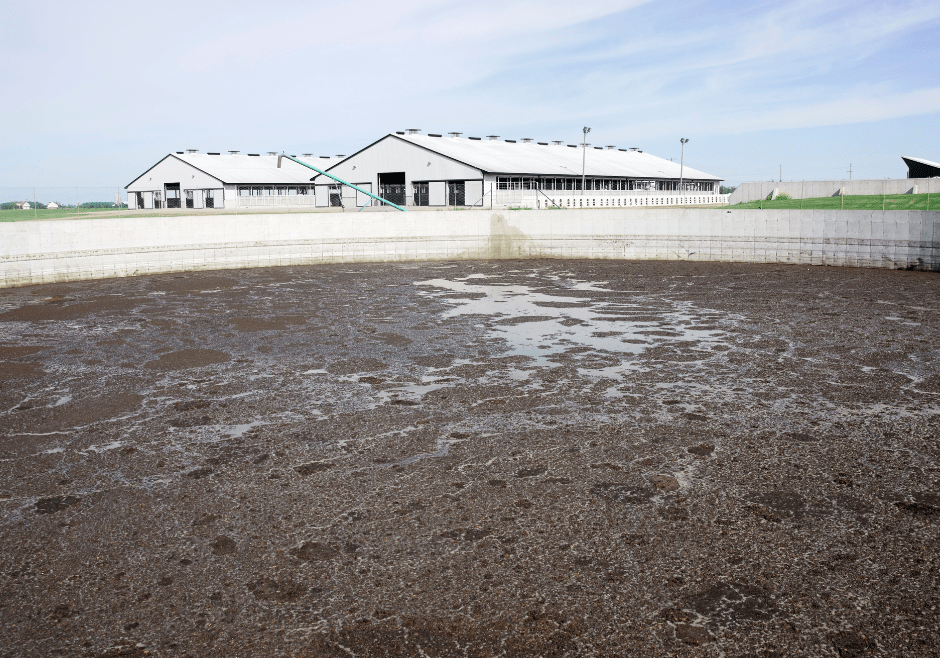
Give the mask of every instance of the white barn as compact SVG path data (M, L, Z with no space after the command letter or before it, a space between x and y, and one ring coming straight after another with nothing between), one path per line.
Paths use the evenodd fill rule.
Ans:
M694 195L699 203L719 203L720 178L668 160L638 150L606 147L583 148L559 143L537 143L532 140L499 140L494 136L487 138L460 138L456 132L447 137L433 134L423 135L411 131L390 134L330 167L329 173L400 205L413 206L505 206L526 198L536 202L583 194L620 201L632 197ZM319 199L321 188L333 189L332 205L337 205L339 190L326 176L312 177ZM351 205L354 191L343 191L343 205ZM582 161L585 184L582 192Z
M255 206L317 206L309 179L315 172L286 159L278 169L277 155L201 153L191 152L170 153L126 186L129 209L189 208L231 208ZM341 161L341 157L314 157L307 155L299 159L323 171ZM320 205L328 206L328 195Z

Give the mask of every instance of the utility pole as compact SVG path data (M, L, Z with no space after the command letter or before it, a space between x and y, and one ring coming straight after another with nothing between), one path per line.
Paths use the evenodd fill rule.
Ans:
M850 180L852 180L852 165L850 162L850 167L848 172L849 174Z
M586 160L586 148L588 145L586 139L587 134L591 131L591 127L583 127L583 138L584 140L582 144L583 151L582 170L582 196L584 195L585 189L585 182Z
M689 140L686 138L680 138L681 147L680 170L680 193L683 197L684 195L684 146Z
M780 171L779 175L778 182L782 182L782 163L780 166Z

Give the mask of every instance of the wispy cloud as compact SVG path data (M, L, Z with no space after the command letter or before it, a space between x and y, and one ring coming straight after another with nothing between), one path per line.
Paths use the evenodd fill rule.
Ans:
M241 0L196 3L167 0L156 9L151 3L108 0L82 7L46 1L13 0L0 6L0 20L9 27L0 43L4 88L30 90L0 108L0 182L24 175L23 162L34 161L33 171L56 171L55 176L75 175L53 163L107 151L96 164L102 175L126 177L159 153L180 147L263 149L289 148L336 153L359 147L388 130L412 127L574 140L583 122L596 126L597 138L609 143L674 137L679 132L728 137L757 131L846 126L940 113L940 5L909 1L784 0L733 4L711 0L584 0L575 6L560 0L402 0L398 2L273 0L262 5ZM53 40L36 40L25 26L68 24ZM53 144L60 157L46 156Z

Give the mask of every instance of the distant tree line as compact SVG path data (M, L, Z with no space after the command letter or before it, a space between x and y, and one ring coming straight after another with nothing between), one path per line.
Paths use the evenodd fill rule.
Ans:
M13 210L17 209L17 203L23 203L21 202L5 202L0 204L0 210ZM47 205L37 202L29 201L30 209L36 208L39 209L45 209Z
M720 186L720 194L724 195L733 193L736 190L737 186L722 186L724 185Z
M97 201L95 202L86 202L82 203L77 207L87 209L124 208L128 208L127 203L122 203L118 206L112 201ZM0 210L14 210L18 208L16 204L22 202L4 202L0 204ZM47 209L46 203L29 201L30 209ZM58 204L59 208L65 209L69 208L73 209L77 206L73 204Z
M127 204L123 203L117 205L112 201L102 201L100 202L87 202L80 204L80 208L128 208Z

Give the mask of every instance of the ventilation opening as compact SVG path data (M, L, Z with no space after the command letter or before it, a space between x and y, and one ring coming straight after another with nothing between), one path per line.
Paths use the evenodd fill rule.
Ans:
M379 192L379 196L384 199L392 203L400 206L405 205L405 172L389 172L378 174Z
M166 197L166 208L181 208L180 186L179 182L165 185Z

